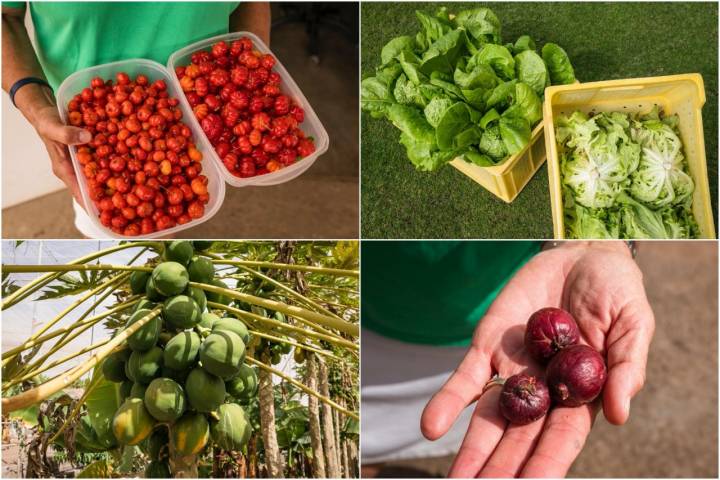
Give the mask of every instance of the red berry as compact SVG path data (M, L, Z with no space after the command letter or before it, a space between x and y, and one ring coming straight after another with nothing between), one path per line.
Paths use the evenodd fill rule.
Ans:
M212 71L210 75L209 80L210 84L215 86L220 87L224 85L230 81L230 76L226 69L219 69L219 68Z
M294 106L293 106L290 112L292 116L298 123L302 123L304 120L304 110L300 107L296 105Z
M196 51L198 52L194 52L191 56L191 62L194 64L199 65L204 62L208 62L211 58L209 52L205 51Z
M229 51L230 55L236 57L243 51L243 45L241 41L240 40L236 40L231 43Z
M270 153L278 153L282 147L282 143L277 139L270 137L265 137L262 142L262 146L264 151Z
M256 173L256 168L254 163L251 160L241 162L239 172L241 177L253 177Z
M209 85L208 80L204 77L198 77L195 81L194 86L195 90L195 94L200 97L203 97L207 95L209 91Z
M272 55L268 54L266 54L261 57L260 62L262 67L268 70L272 69L275 64L275 59Z
M243 66L237 66L230 71L231 82L238 86L244 86L249 76L249 72L247 68Z
M208 114L201 122L201 126L203 130L207 136L211 141L218 138L222 132L223 127L222 120L217 115L213 114Z
M251 123L252 127L257 130L262 131L269 130L270 126L270 118L268 114L263 112L259 112L252 116Z
M218 58L228 54L229 49L227 43L224 41L220 41L213 45L212 48L211 52L213 57Z
M298 143L298 137L295 137L297 136L291 134L287 134L282 137L282 141L284 146L290 148L291 148L295 147Z
M196 219L202 217L204 214L204 205L198 201L194 201L188 205L187 212L191 219Z
M247 108L249 104L249 98L246 92L240 90L236 90L230 94L229 99L230 104L239 110L243 110Z
M291 104L290 99L284 95L280 95L275 98L274 103L274 110L277 115L285 115L289 113Z
M297 148L298 153L302 158L306 157L310 155L315 152L315 147L314 142L308 138L304 138L299 141Z

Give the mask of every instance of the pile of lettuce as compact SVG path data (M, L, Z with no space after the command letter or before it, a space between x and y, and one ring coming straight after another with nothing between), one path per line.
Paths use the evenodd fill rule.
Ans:
M678 116L662 116L656 106L648 115L630 115L618 112L606 112L591 116L578 111L569 117L561 116L557 122L556 135L560 157L566 237L592 239L601 238L656 239L693 238L698 237L698 228L691 212L694 183L688 172L682 144L677 128Z
M422 28L415 36L400 36L389 41L381 51L381 63L374 76L364 79L361 84L361 108L377 118L388 118L401 132L400 143L406 147L408 157L419 170L433 171L457 156L481 166L496 165L524 148L529 142L532 128L543 118L541 100L548 85L575 83L573 68L564 50L556 44L546 43L538 55L533 39L523 35L515 43L501 44L500 21L490 9L479 7L452 15L444 8L433 15L415 11Z

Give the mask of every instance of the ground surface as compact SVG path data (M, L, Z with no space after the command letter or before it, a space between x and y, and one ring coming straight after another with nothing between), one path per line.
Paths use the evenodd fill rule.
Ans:
M718 360L717 245L713 242L648 242L641 244L638 260L644 273L646 289L656 317L656 331L649 354L646 386L633 402L629 422L622 427L612 426L600 414L582 452L568 473L568 477L718 477ZM408 477L443 476L451 464L452 458L414 460L388 465L381 471L381 476Z
M333 29L321 28L319 40L319 64L314 64L307 51L308 38L301 23L289 23L273 29L271 47L303 92L328 132L331 147L301 177L279 186L235 188L228 185L223 206L216 216L200 226L185 231L180 235L185 238L358 238L358 230L358 88L357 43ZM4 238L81 238L81 234L74 228L70 194L62 191L4 210L2 225ZM279 18L283 13L274 6L274 19ZM352 9L352 4L341 7Z
M712 204L716 209L717 201L718 94L717 43L718 7L716 3L513 3L490 4L501 21L503 40L512 42L520 35L529 34L541 45L547 42L559 43L568 53L579 79L584 82L699 72L704 78L707 101L702 111ZM543 166L511 205L507 205L454 168L448 167L432 173L418 172L406 158L404 149L398 142L400 133L386 121L374 119L362 113L362 236L369 238L552 238L552 223L548 190L547 167ZM431 13L444 4L395 3L364 3L362 7L361 76L370 76L380 61L380 50L387 41L398 35L415 34L419 25L413 12L418 9ZM478 5L453 3L449 8L455 11Z

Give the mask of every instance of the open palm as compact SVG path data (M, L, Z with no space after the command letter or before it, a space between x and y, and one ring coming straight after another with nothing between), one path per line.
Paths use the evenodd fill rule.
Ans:
M569 243L539 254L519 271L501 292L477 327L469 351L452 376L426 406L421 423L422 433L432 441L446 433L463 409L477 399L477 404L462 445L449 473L450 477L563 477L583 446L601 402L605 417L614 424L623 424L629 416L630 399L643 387L648 347L654 331L654 317L645 294L640 271L623 242L600 242L596 243ZM549 306L564 308L575 317L581 332L581 341L600 351L606 359L609 374L600 400L577 408L556 407L540 420L522 426L509 424L498 409L499 388L482 389L495 373L505 378L522 371L543 375L543 368L525 352L523 341L526 321L534 311Z

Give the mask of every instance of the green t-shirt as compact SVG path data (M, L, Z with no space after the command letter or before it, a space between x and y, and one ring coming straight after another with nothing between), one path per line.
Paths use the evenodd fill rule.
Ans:
M171 53L196 41L229 32L229 16L238 7L238 2L29 2L35 32L37 53L42 67L51 86L56 89L66 77L78 70L97 65L132 58L151 59L165 65ZM22 8L26 4L22 2L3 2L4 7Z
M367 241L362 243L361 260L361 285L362 327L391 338L410 343L437 345L468 345L478 322L496 296L517 270L540 250L541 242L516 241L508 242L478 241Z

